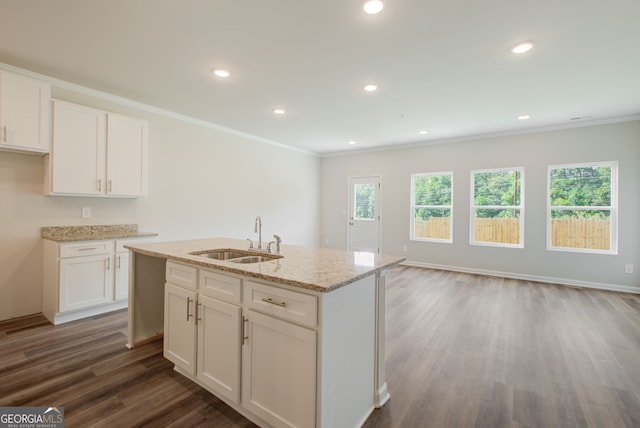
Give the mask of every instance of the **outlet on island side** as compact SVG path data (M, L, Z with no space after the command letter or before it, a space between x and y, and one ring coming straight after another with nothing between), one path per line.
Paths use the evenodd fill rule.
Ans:
M408 249L407 250L407 245L403 245L402 249L403 253L407 253Z
M633 264L625 264L624 269L625 273L628 274L632 274L634 272L634 268Z
M83 207L81 211L81 214L82 218L90 218L91 216L91 207Z

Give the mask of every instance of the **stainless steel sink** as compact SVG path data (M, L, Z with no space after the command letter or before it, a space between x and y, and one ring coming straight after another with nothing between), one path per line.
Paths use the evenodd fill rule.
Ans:
M272 260L279 258L281 257L279 256L274 257L266 256L245 256L247 257L242 257L228 260L229 262L246 264L244 263L257 263Z
M254 251L249 251L234 249L212 249L210 250L203 250L190 253L188 254L218 260L219 260L245 264L250 263L257 263L281 258L284 256L268 253L258 254Z
M216 249L212 250L208 250L193 252L189 254L195 255L212 259L221 260L226 260L238 258L247 256L252 255L247 251L238 250L232 249Z

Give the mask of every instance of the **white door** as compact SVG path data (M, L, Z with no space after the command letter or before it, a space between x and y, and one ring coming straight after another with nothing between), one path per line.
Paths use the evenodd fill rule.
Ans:
M237 404L240 400L240 350L241 328L240 307L201 295L198 297L197 324L198 336L197 359L197 377L202 383L213 391Z
M380 176L370 176L368 177L349 177L349 202L348 225L348 236L349 250L354 251L380 253L380 223L381 219L380 212Z
M56 100L53 105L52 190L55 193L94 195L104 194L106 183L104 183L105 159L105 112L87 107Z
M113 301L113 284L114 278L113 257L109 255L98 255L94 256L69 258L60 260L60 312L89 307Z
M0 139L0 144L46 152L49 150L48 128L49 124L48 104L50 95L50 89L48 84L6 71L0 71L0 128L2 132Z
M245 408L275 427L315 427L316 389L316 332L293 324L251 311L247 311L245 337L242 355L242 401Z
M148 125L146 121L116 114L108 113L107 118L107 176L106 190L108 195L129 196L143 196L146 192L147 139Z
M115 273L116 277L115 284L115 300L124 300L128 298L129 292L129 252L116 253L115 266Z
M189 290L166 283L165 285L164 330L163 352L164 357L173 362L176 366L180 368L190 375L195 375L196 365L196 327L195 323L196 297L196 293Z

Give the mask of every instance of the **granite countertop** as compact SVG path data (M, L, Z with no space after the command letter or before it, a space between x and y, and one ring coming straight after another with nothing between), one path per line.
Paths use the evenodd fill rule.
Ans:
M388 268L405 260L403 257L354 252L327 248L281 245L281 258L258 263L243 264L197 256L188 253L221 248L247 250L249 243L245 240L226 238L205 239L126 245L125 247L137 253L229 272L321 292L328 292Z
M67 242L80 241L130 238L147 237L153 237L158 235L157 233L143 232L138 231L138 224L121 224L119 225L102 225L80 226L67 226L41 227L43 238L58 242Z

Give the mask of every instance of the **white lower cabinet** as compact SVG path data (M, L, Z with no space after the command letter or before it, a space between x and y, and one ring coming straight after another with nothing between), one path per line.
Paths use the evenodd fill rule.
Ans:
M196 329L194 312L195 310L196 292L167 283L165 286L165 294L164 341L163 346L164 356L175 364L175 366L185 373L191 375L195 375L196 365Z
M240 355L241 333L241 308L231 304L199 294L198 298L197 323L198 336L197 353L197 366L196 375L200 382L219 396L226 398L236 404L240 402Z
M129 243L138 243L149 242L150 238L128 238L130 239L79 241L61 243L45 239L43 255L43 313L54 325L127 307L129 290L129 253L123 246Z
M309 297L315 303L316 297L290 291L195 267L169 261L166 267L164 337L164 356L175 364L175 369L198 383L259 424L265 423L275 427L314 427L316 423L316 381L317 331L286 321L290 308L301 308L296 302L306 302L305 310L309 310ZM248 290L260 289L260 302L265 305L263 314L250 309L252 302L246 297L259 295ZM270 315L269 311L276 311L276 316L286 314L282 320ZM316 308L310 311L316 317Z
M107 303L113 300L114 273L113 254L103 254L94 256L74 257L60 260L60 312L64 312Z
M283 427L315 427L316 387L316 332L306 328L252 311L246 311L247 335L246 343L243 349L242 392L242 402L244 407L256 415L274 426Z

